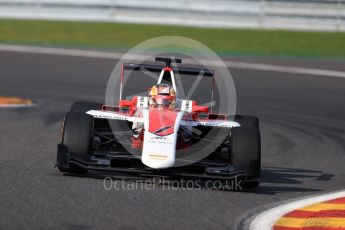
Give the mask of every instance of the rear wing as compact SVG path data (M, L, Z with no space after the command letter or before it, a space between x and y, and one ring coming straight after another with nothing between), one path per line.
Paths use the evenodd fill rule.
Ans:
M122 99L123 86L124 74L125 70L138 71L143 71L141 72L147 71L155 73L160 73L159 79L157 84L160 84L164 78L165 72L169 73L172 84L174 89L177 94L177 89L175 79L175 74L195 76L208 77L212 77L212 89L211 102L213 102L215 85L214 75L214 71L210 69L206 68L192 68L176 66L172 67L170 63L182 63L182 59L178 59L173 57L156 57L155 60L157 62L165 62L165 66L160 65L148 64L122 63L122 67L121 74L120 98L121 101ZM211 113L213 108L211 103Z
M201 75L207 77L214 77L214 71L209 69L203 68L196 68L176 67L168 67L171 68L176 73L183 75L192 75L196 76ZM141 71L147 71L152 72L159 73L167 66L144 64L124 63L123 66L124 70Z

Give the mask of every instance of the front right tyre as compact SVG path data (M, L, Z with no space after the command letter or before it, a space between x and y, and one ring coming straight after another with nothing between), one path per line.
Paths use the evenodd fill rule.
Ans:
M67 147L70 153L83 155L87 155L89 152L93 135L93 116L84 113L74 112L68 112L65 116L63 123L61 143ZM59 170L63 172L76 173L83 174L87 172L87 170L81 168L76 165L69 164L68 166L57 166Z

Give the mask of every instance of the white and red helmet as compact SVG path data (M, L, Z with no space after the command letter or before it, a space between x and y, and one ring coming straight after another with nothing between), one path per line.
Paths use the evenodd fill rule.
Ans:
M154 85L151 89L149 95L150 101L150 105L163 106L171 106L175 104L176 98L176 93L172 86L168 84L162 83L160 84Z

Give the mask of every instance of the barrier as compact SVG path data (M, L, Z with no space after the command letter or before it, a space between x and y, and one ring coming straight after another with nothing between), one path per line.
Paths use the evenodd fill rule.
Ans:
M141 1L139 0L11 0L0 0L0 18L66 20L120 22L139 23L183 25L206 27L249 28L279 29L310 30L345 31L345 0L176 0L172 1L150 0Z

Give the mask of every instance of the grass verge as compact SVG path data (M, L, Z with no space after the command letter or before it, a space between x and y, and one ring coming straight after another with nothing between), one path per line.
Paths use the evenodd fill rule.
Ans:
M316 32L257 30L233 29L215 29L171 26L155 25L146 25L88 22L73 22L51 21L23 20L0 20L0 43L62 46L115 49L128 49L136 44L153 37L168 35L182 36L194 39L204 44L220 54L227 55L260 55L283 56L317 57L338 58L345 58L345 33L335 32Z

